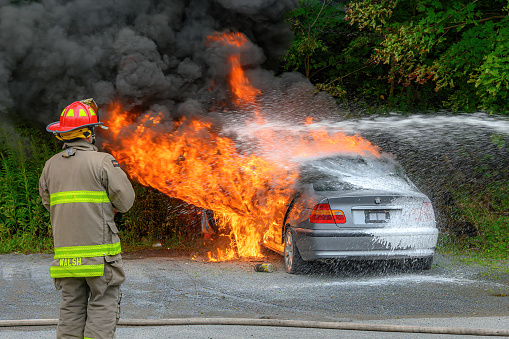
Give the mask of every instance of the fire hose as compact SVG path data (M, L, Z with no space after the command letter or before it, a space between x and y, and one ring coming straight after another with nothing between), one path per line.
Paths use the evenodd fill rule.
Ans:
M368 324L344 322L331 322L309 321L277 319L259 319L237 318L175 318L173 319L121 319L117 325L122 326L170 326L193 325L226 325L249 326L264 326L287 327L329 329L362 331L391 332L441 334L483 336L509 336L509 330L501 329L482 329L450 327L428 327L401 325ZM52 326L57 325L58 319L23 319L21 320L0 320L0 327L42 326Z

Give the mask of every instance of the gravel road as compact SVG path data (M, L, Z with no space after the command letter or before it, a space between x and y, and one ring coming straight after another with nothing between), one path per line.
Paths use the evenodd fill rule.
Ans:
M164 250L153 251L124 254L125 271L128 278L123 286L122 319L207 318L291 319L309 321L356 322L403 324L408 323L430 326L448 326L443 319L450 319L453 323L459 319L473 326L484 325L491 328L509 329L509 275L480 266L463 264L449 256L436 255L431 271L407 271L393 265L368 266L351 264L340 267L317 266L312 273L304 275L290 275L284 272L282 257L270 253L263 262L273 263L277 271L270 273L253 271L254 265L262 262L244 260L214 263L188 255ZM52 256L47 254L11 254L0 256L0 305L0 320L23 319L58 319L59 292L55 290L49 276L49 265ZM39 330L38 336L47 332L49 338L54 336L54 328L23 329L24 335ZM16 338L16 331L9 329L0 330L0 338ZM179 330L198 331L198 327L186 326ZM298 329L285 329L291 333L304 333ZM335 330L324 330L323 336L330 332L332 338ZM240 325L235 331L242 331ZM434 338L432 334L424 338Z

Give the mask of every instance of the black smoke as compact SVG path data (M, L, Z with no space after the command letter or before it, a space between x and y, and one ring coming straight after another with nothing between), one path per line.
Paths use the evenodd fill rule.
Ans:
M91 97L103 108L114 100L128 108L148 109L152 107L163 107L173 115L208 113L212 104L228 94L224 79L227 75L224 47L207 45L207 37L217 32L241 32L251 41L243 53L242 63L245 68L270 70L284 54L291 43L292 33L283 20L284 14L298 6L298 0L169 0L165 1L137 0L72 0L14 1L0 0L0 111L11 111L25 118L45 124L57 120L61 110L73 101Z

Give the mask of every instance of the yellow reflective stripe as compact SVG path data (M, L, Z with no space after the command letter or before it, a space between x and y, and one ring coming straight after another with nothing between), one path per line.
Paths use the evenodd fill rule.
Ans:
M80 108L79 111L79 117L85 116L86 117L87 115L85 110Z
M89 108L89 113L90 111L91 116L95 116L96 115L93 109Z
M54 259L70 258L87 257L97 257L109 255L115 255L121 253L121 246L120 242L116 242L118 243L97 245L81 246L59 247L55 247L55 254Z
M104 273L104 264L100 264L98 265L90 265L68 266L50 266L50 277L53 278L78 277L89 277L102 276Z
M74 109L69 109L66 115L68 117L74 117Z
M64 109L61 114L61 116L64 116L65 110L66 109Z
M66 203L102 203L106 203L110 202L106 192L104 191L64 191L66 192L61 192L50 194L50 206Z

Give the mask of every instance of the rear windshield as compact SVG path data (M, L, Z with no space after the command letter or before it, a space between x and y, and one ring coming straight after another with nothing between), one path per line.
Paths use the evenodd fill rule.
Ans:
M368 158L367 157L332 157L319 159L311 161L301 166L300 175L300 184L312 184L315 191L346 191L371 189L378 190L418 190L415 186L408 178L405 174L403 168L394 160L390 158Z
M345 191L356 190L361 189L361 187L353 185L353 184L347 182L343 182L338 180L332 179L326 179L322 180L319 180L315 182L313 182L313 189L316 191Z

